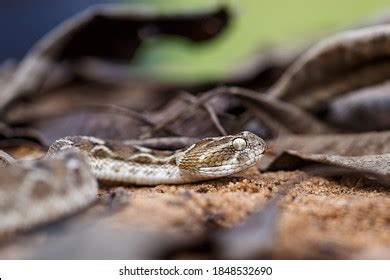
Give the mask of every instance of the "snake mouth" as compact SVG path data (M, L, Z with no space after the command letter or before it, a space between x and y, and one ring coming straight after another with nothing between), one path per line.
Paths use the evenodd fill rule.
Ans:
M246 166L242 168L245 169L254 165L263 157L263 154L256 154L256 156L255 157L250 159L243 164Z
M260 160L263 155L261 153L261 155L249 158L243 162L239 164L227 164L223 165L215 166L200 167L196 172L198 174L205 177L210 178L218 178L231 175L245 170L252 166L253 166Z

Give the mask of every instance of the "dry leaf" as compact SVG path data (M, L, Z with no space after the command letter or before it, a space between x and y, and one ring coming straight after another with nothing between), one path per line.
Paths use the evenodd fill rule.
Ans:
M226 27L229 17L227 10L223 8L213 9L192 13L181 13L173 14L159 13L153 10L137 9L124 5L107 5L94 6L79 14L69 19L57 27L40 40L30 51L14 72L11 79L0 91L0 112L13 100L25 95L36 96L48 83L52 88L56 85L61 85L66 81L72 80L72 67L67 66L86 57L92 57L104 59L110 61L129 61L144 39L154 34L164 34L182 36L195 41L202 41L212 38Z
M312 135L287 135L279 137L275 142L275 149L281 152L288 150L294 150L308 154L328 154L350 156L372 155L379 154L390 153L390 132L368 132L366 133L340 134Z
M317 109L332 98L356 89L377 84L389 79L390 75L390 65L389 61L390 55L390 25L381 25L362 29L344 32L335 35L325 39L310 49L297 60L286 72L283 76L269 92L272 97L277 98L310 110Z
M275 159L268 168L269 171L284 170L293 170L315 164L314 168L308 168L309 172L319 175L323 174L324 176L341 175L348 175L352 174L364 177L377 179L381 184L390 185L390 153L378 155L350 156L331 155L323 154L306 154L295 151L286 151ZM326 168L322 169L321 166L325 166L338 167L335 169L331 169L327 172Z

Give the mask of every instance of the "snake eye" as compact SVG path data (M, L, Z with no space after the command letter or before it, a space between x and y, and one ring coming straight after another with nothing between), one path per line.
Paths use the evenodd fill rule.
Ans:
M241 151L245 149L247 145L247 143L245 139L241 138L235 138L232 142L233 148L236 150Z

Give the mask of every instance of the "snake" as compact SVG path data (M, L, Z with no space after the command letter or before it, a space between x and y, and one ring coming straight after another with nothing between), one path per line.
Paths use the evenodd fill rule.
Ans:
M256 164L263 156L266 149L266 142L260 137L247 131L238 134L207 138L202 139L187 147L173 151L153 149L126 141L105 140L90 136L68 136L55 141L49 148L45 156L41 159L17 161L4 152L0 153L0 226L0 237L12 233L26 230L55 221L89 206L96 200L99 182L109 182L115 185L122 184L136 185L185 184L224 177L243 171Z

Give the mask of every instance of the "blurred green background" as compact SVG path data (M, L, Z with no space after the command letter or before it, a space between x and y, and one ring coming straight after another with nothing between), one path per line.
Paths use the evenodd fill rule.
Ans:
M176 38L150 38L137 54L135 61L131 66L131 70L144 75L151 75L169 79L192 80L204 80L217 79L230 71L251 54L273 44L285 46L306 41L316 40L349 25L353 24L375 13L385 13L390 2L385 0L273 0L122 0L39 0L35 1L17 0L0 0L0 32L2 40L0 47L0 62L10 58L20 60L30 47L51 29L67 18L94 4L109 3L127 3L135 6L144 5L167 12L171 11L203 9L219 5L227 5L234 14L233 20L225 32L213 40L200 44Z
M233 0L229 1L193 0L169 0L165 1L153 0L141 2L166 11L200 9L216 5L226 5L232 9L234 18L225 33L215 39L205 43L197 44L188 41L175 38L155 38L148 40L137 56L135 61L142 71L157 75L161 78L188 80L207 80L220 77L231 71L234 66L254 52L275 44L298 44L306 40L320 38L343 27L354 24L376 14L385 13L390 3L384 0L366 0L362 1L350 0L273 0Z

